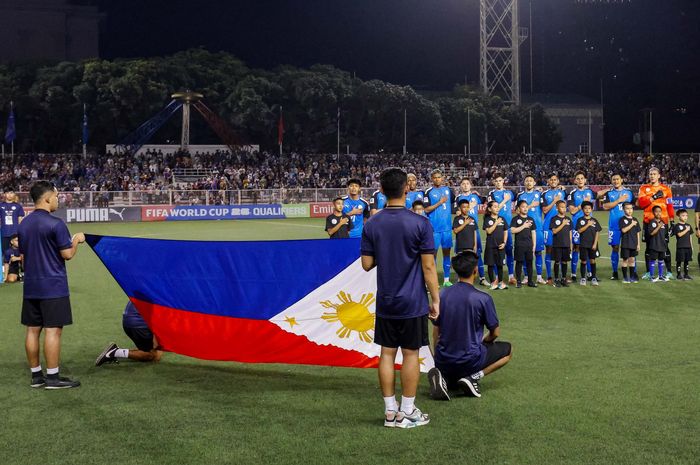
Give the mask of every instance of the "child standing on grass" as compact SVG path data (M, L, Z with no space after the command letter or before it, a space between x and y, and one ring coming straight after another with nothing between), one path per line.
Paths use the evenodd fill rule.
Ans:
M692 226L687 223L688 219L688 213L686 209L681 209L676 213L680 223L674 225L672 233L676 238L676 258L677 280L691 280L689 273L689 264L692 260L693 252L693 247L691 239L693 232Z
M553 234L552 247L552 259L555 263L554 272L554 287L568 287L567 274L568 263L572 249L572 235L571 220L566 216L567 204L563 199L556 202L557 214L551 219L549 227ZM561 280L560 277L560 270L561 272Z
M623 205L624 215L619 221L619 229L621 233L620 247L620 251L622 262L623 284L634 283L638 283L639 279L636 270L636 258L640 249L640 235L641 229L638 220L632 216L634 207L632 203L628 202Z
M666 235L666 225L662 219L662 208L659 206L654 206L652 212L654 216L649 222L647 226L648 235L647 246L647 255L649 256L650 268L650 278L652 282L669 281L665 275L664 270L664 259L667 249L667 244L665 239ZM654 277L656 271L658 271L657 277Z

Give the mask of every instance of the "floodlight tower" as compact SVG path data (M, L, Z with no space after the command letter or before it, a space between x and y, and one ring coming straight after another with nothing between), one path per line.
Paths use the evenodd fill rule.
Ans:
M203 98L203 94L188 90L186 91L172 94L171 98L182 102L182 121L181 144L181 150L185 151L188 148L190 139L190 105L197 102Z
M528 37L528 29L519 27L518 10L518 0L480 0L480 82L483 90L488 96L497 95L502 97L505 102L516 105L520 105L520 73L519 50L520 44Z

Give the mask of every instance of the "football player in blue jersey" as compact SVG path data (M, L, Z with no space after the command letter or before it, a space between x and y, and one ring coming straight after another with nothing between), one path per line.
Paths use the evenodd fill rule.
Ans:
M611 188L599 191L597 197L602 200L602 209L609 211L608 243L612 248L611 258L612 270L612 280L618 280L618 271L621 234L619 222L625 215L623 208L624 203L634 203L634 195L631 190L623 186L623 179L620 174L614 173L611 178Z
M575 172L574 183L576 188L570 191L567 197L567 203L569 212L572 216L571 225L577 224L578 219L584 216L581 208L582 202L593 202L596 196L594 192L587 186L587 181L585 175L582 171ZM578 231L572 230L572 237L573 247L571 268L572 270L571 281L576 283L577 277L577 267L579 256L579 236ZM585 272L590 272L590 270L581 270L585 277Z
M406 197L406 208L412 209L416 201L423 201L424 197L423 191L417 189L417 179L416 174L410 173L407 175L408 179L407 183L408 187L408 191Z
M499 207L499 214L504 220L506 225L510 225L512 219L512 215L515 196L513 192L504 188L505 179L502 173L495 172L492 179L495 188L488 193L487 201L494 201L498 203ZM516 284L514 273L514 268L513 249L512 236L510 231L507 227L507 241L505 247L506 260L509 276L509 284Z
M380 211L386 206L387 200L386 196L380 190L376 190L372 195L369 202L370 211L370 215L374 215Z
M353 226L349 233L349 238L358 238L362 236L362 231L364 227L364 223L370 215L369 203L364 199L360 197L361 183L359 179L353 178L348 180L347 185L348 191L348 195L342 197L344 205L343 213L350 216Z
M549 226L553 217L557 215L557 207L556 205L558 201L565 201L567 194L565 190L560 187L559 182L559 178L557 174L551 174L547 181L549 187L542 195L541 207L544 214L543 231L546 249L545 252L545 263L547 275L547 284L554 285L552 270L552 248L553 234Z
M516 199L516 205L522 200L526 202L528 206L528 216L534 219L536 232L536 242L534 252L537 277L537 283L542 284L546 283L542 276L542 252L545 248L543 221L541 203L542 205L542 192L536 189L536 182L533 175L529 174L524 177L524 184L525 190L519 193Z
M465 200L469 201L469 215L474 221L477 237L477 248L476 252L478 256L478 263L479 283L485 286L489 284L485 277L484 263L482 256L483 252L478 219L479 207L482 203L482 200L477 191L474 191L470 179L465 177L460 181L460 191L456 198L455 205L459 205L460 201Z
M451 285L449 280L451 261L450 255L453 242L452 235L452 217L454 205L454 194L451 188L447 186L443 186L443 173L439 170L434 170L431 174L431 180L433 184L425 193L424 199L425 211L433 228L436 258L437 259L438 248L442 248L443 267L444 279L443 286L447 287Z

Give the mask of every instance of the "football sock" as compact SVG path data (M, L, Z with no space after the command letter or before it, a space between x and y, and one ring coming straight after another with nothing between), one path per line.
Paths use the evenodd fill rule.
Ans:
M644 257L645 263L646 268L647 272L651 274L651 261L650 261L648 252L645 251Z
M561 264L556 262L555 261L554 272L554 279L557 280L559 279L559 276Z
M513 276L514 274L514 259L512 247L508 247L508 245L506 242L506 262L509 276Z
M414 409L414 405L415 397L408 397L402 396L401 401L401 411L405 413L410 414L412 413Z
M625 265L624 264L621 268L624 280L627 280L628 278L628 267Z
M587 268L587 263L582 261L581 264L581 270L582 270L581 278L585 278L587 277L586 274L583 273L583 270L586 270ZM573 264L572 265L573 267Z
M566 279L568 266L567 262L561 262L562 278L562 279Z
M664 275L664 260L658 260L658 273L659 277L665 276Z
M592 278L596 278L597 280L596 267L596 263L589 263L591 268Z
M444 278L445 282L448 282L450 278L450 274L451 260L449 254L447 254L443 256L443 266Z
M488 269L488 274L489 280L492 284L495 280L494 271L495 266L489 266Z
M655 273L656 267L656 261L650 261L649 264L649 269L650 277L653 277Z
M587 263L586 269L588 274L590 274L592 273L591 269L592 271L591 265L590 258L589 256L589 261Z
M524 263L516 261L516 266L515 270L516 274L516 278L518 283L522 282L523 267Z
M551 254L546 252L545 257L545 265L547 274L547 278L550 279L552 278L552 267ZM700 255L699 257L699 263L700 261Z
M538 276L542 276L543 268L543 263L542 254L538 252L535 256L535 261L536 271Z
M41 365L37 365L39 366L33 367L31 369L31 373L34 374L39 374L42 372L42 368Z
M479 255L478 264L478 271L480 278L483 278L485 276L484 263L480 253Z
M394 411L398 411L398 405L395 396L391 396L387 397L383 397L385 405L385 412Z
M499 283L503 281L503 268L502 266L498 266L496 267L498 279Z
M689 275L689 263L690 262L686 261L684 263L684 275L687 276Z
M615 250L613 250L611 256L611 261L613 273L617 273L618 272L619 258L619 252Z
M579 252L577 251L573 251L572 254L572 265L571 267L572 275L576 275L577 271L577 267L579 258Z
M482 378L485 376L483 370L480 371L469 376L473 379L477 380Z
M120 358L124 359L128 358L129 350L127 349L117 349L110 355L116 358Z
M47 368L46 372L47 376L47 377L54 378L58 378L59 372L59 368L57 367L55 368Z

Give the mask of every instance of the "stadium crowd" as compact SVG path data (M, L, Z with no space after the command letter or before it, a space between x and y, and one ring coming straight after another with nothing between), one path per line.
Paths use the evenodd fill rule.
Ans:
M273 188L341 188L351 178L359 178L367 187L378 187L378 174L388 166L400 166L427 182L433 169L441 168L449 178L471 177L475 186L486 185L495 171L507 173L507 184L519 184L527 173L533 173L542 183L550 172L557 172L564 183L569 184L578 170L586 171L590 184L606 184L613 172L621 173L628 184L643 183L649 166L659 166L666 178L676 184L700 184L700 165L696 155L623 153L619 154L533 154L457 155L453 154L407 155L385 153L356 155L315 154L231 153L226 150L206 153L179 153L167 155L160 152L148 152L134 157L109 153L105 155L89 154L86 158L79 154L24 154L4 158L0 163L0 188L27 191L31 183L39 179L49 179L62 191L152 191L165 190L173 186L174 174L180 169L209 170L208 175L194 182L178 183L179 188L195 190L260 189Z

